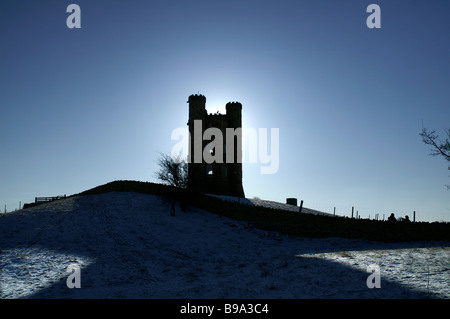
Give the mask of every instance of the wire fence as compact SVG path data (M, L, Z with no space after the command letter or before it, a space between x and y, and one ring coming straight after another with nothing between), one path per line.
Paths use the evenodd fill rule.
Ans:
M371 209L366 207L360 208L358 206L344 205L335 205L329 204L325 205L322 203L313 202L309 202L305 201L304 205L309 208L315 210L325 213L338 217L346 217L358 219L387 220L390 215L393 213L397 220L403 220L407 218L411 221L418 221L416 211L398 211L383 209Z

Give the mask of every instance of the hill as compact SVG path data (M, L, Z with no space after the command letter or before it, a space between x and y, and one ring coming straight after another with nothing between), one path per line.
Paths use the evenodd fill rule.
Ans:
M279 208L275 205L264 205L264 203L253 203L249 200L241 198L239 202L224 200L219 197L196 193L191 193L185 190L176 189L165 185L145 182L131 181L115 181L83 192L77 195L88 195L105 193L113 191L120 192L134 192L164 196L168 198L174 198L193 207L200 208L216 214L237 220L244 221L257 228L301 237L311 237L315 238L334 237L361 239L384 242L393 242L437 240L450 241L450 223L430 223L426 222L404 223L392 223L381 221L362 219L353 219L345 217L337 217L305 208L305 213L299 213Z
M212 196L186 193L156 184L125 181L119 181L100 186L77 195L8 214L0 219L0 298L284 298L450 298L448 282L448 259L450 242L434 241L383 243L352 238L325 237L326 233L319 225L322 218L337 220L330 217L306 214L290 221L313 221L315 232L304 226L291 227L280 220L301 214L224 201ZM366 286L367 266L374 264L382 267L382 289L370 289ZM68 266L80 269L80 289L67 287ZM169 214L171 198L184 203L184 209L177 201L175 217ZM296 231L312 234L316 238L300 237ZM198 206L210 207L214 214ZM271 229L281 228L282 233Z

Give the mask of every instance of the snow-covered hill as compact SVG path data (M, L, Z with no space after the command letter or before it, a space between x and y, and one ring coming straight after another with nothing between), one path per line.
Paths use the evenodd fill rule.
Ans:
M104 194L73 197L9 214L0 218L0 298L411 298L450 298L450 242L387 244L337 238L313 239L292 237L256 229L245 223L232 220L193 208L183 213L177 206L176 217L169 216L170 204L158 196L134 193L113 192ZM368 289L366 281L370 274L367 270L368 265L376 265L380 268L381 288ZM67 288L66 280L73 273L67 271L69 265L79 267L81 288Z
M229 196L209 194L207 195L212 196L219 198L223 200L234 202L238 202L244 205L255 206L259 206L272 209L283 210L294 212L299 212L299 208L298 206L266 200L264 200L257 198L250 199L246 198L242 198ZM302 213L312 214L319 215L328 216L332 216L332 214L322 212L308 208L302 206Z

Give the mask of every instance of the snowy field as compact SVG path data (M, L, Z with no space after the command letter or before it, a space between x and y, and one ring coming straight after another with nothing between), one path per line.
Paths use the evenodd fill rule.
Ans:
M158 196L133 193L110 193L70 198L0 216L0 298L308 298L450 298L450 242L425 242L386 244L338 238L313 239L292 237L256 229L243 222L235 221L194 208L184 213L177 208L174 218L169 215L170 205ZM374 264L380 269L380 288L368 288L366 282L371 273L366 268ZM67 271L69 265L79 267L81 288L67 288L67 278L73 274Z
M220 195L208 194L206 195L219 198L223 200L234 202L238 202L245 205L254 206L262 206L268 208L277 209L295 212L299 212L299 206L276 202L274 201L264 200L257 198L249 199L251 198L243 198L228 196ZM302 206L302 213L306 213L318 215L328 216L332 216L332 214L322 212L308 208Z

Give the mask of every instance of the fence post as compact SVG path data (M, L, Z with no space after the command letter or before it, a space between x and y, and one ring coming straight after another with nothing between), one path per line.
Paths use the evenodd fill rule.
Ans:
M299 211L301 213L302 212L303 200L301 200Z
M334 210L333 215L335 217L336 206L335 208L334 206Z
M417 212L413 211L413 222L415 222L415 213Z
M353 218L354 211L354 207L352 205L352 209L351 218Z

